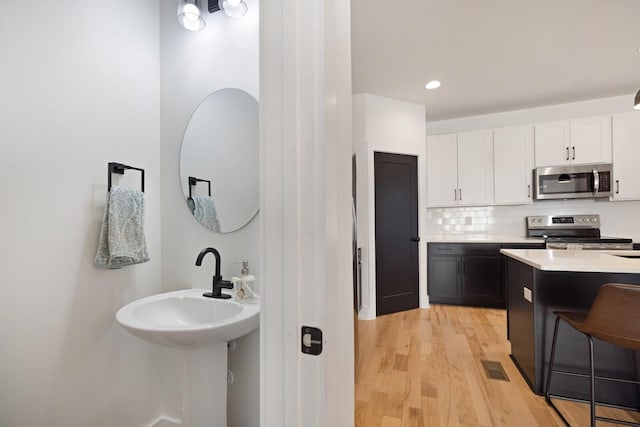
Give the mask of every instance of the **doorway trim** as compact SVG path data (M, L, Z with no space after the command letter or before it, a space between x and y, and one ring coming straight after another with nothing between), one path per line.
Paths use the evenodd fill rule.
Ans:
M260 422L261 426L297 427L354 426L353 321L351 283L351 112L350 4L340 0L313 2L297 0L271 0L260 7L260 140L261 187L260 216L260 275L262 294L260 325ZM318 357L301 353L301 329L303 325L323 329L323 351Z

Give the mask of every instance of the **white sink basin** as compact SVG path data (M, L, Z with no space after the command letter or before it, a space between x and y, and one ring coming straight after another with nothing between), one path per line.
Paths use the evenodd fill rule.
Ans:
M203 297L202 293L211 291L204 289L188 289L154 295L134 301L121 308L116 314L117 321L128 331L134 335L147 341L171 347L192 348L216 342L227 342L247 334L259 326L259 304L242 304L232 299L223 300Z

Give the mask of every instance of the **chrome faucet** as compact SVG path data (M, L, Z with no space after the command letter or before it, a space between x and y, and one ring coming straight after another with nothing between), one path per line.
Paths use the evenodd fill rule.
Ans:
M233 284L229 281L222 280L222 277L220 271L221 258L219 252L214 248L209 247L202 250L197 257L195 265L197 266L201 266L202 260L206 254L211 253L214 255L216 264L215 269L215 275L213 276L212 293L204 293L203 296L212 298L225 299L231 298L230 295L221 293L221 289L233 289Z

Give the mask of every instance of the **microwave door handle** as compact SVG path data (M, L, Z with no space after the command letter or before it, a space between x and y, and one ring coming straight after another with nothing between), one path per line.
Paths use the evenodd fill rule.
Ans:
M600 185L599 184L599 173L597 170L593 170L593 193L594 195L598 193Z

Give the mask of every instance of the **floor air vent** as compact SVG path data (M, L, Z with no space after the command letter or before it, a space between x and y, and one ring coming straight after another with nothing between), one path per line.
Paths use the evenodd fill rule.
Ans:
M494 379L506 381L510 381L500 362L494 361L485 360L481 360L486 376L490 379Z

